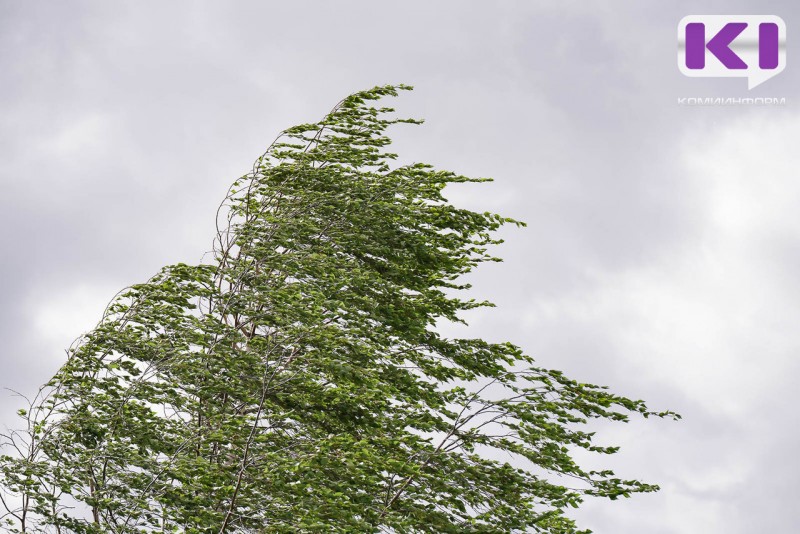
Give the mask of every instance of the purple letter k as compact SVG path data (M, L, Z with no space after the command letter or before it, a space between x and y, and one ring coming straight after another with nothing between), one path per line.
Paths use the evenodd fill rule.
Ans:
M690 23L686 25L686 66L690 69L701 69L705 67L705 51L706 47L727 69L748 69L747 64L729 48L730 43L747 27L747 23L731 23L727 24L705 44L705 27L703 23Z

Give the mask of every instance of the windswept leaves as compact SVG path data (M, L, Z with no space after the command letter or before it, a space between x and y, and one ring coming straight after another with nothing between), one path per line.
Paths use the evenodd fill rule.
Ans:
M517 346L474 339L447 339L435 331L436 320L461 321L460 311L492 304L458 297L468 287L457 280L483 262L499 260L488 252L495 230L514 219L456 208L442 194L447 185L476 180L420 164L394 165L386 127L419 121L394 118L392 109L372 104L409 86L384 86L349 95L319 122L290 127L256 162L251 173L235 181L221 208L212 265L168 265L148 282L130 287L112 302L99 325L72 348L67 362L21 415L29 424L27 432L7 436L7 454L0 460L10 531L51 532L454 532L579 532L563 512L590 494L613 498L657 489L649 484L615 478L611 471L586 471L572 459L576 448L609 454L617 449L597 445L581 427L590 417L626 421L629 413L652 415L645 405L536 366ZM561 474L576 483L562 486Z

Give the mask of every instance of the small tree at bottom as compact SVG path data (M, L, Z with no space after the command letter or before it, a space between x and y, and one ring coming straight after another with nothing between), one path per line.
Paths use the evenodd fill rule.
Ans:
M446 338L434 328L436 321L463 322L459 312L492 304L460 297L470 287L458 280L483 261L500 261L487 252L496 229L514 219L454 207L441 194L448 184L479 181L422 164L394 165L385 129L392 124L420 122L393 118L391 109L373 103L408 86L383 86L349 95L319 122L291 127L257 160L251 172L234 183L221 207L213 263L167 266L147 282L127 288L111 302L98 326L70 347L66 363L20 414L27 428L6 434L0 467L5 527L12 532L136 533L143 532L437 532L580 532L564 512L589 496L613 498L657 490L656 486L581 467L572 457L578 449L609 455L618 449L596 445L584 425L592 417L626 422L630 414L673 416L649 411L645 404L536 366L517 346L474 338Z

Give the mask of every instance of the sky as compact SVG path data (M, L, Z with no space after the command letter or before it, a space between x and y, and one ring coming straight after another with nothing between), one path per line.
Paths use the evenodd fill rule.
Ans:
M64 348L94 325L117 290L145 280L167 263L198 263L213 243L215 211L226 191L283 128L319 119L347 93L387 83L407 83L416 88L390 103L403 115L426 119L423 126L399 125L393 134L402 161L422 161L467 175L493 177L493 183L465 185L446 194L457 205L525 220L529 227L503 229L502 263L485 264L471 278L475 297L491 299L498 307L469 313L470 336L516 343L542 365L682 415L682 421L649 420L597 425L599 443L622 445L618 455L585 461L612 466L619 475L659 484L662 491L621 501L591 500L571 515L599 534L735 534L795 532L800 521L796 475L799 471L800 421L794 406L800 347L800 216L800 151L791 147L800 136L794 30L800 26L800 7L787 1L604 2L322 2L22 2L0 0L0 226L0 337L0 386L31 395L65 360ZM786 70L749 91L743 78L684 77L677 67L677 28L683 16L704 14L781 16L787 27ZM786 105L685 105L687 97L785 97ZM11 425L21 401L6 390L0 393L0 422Z

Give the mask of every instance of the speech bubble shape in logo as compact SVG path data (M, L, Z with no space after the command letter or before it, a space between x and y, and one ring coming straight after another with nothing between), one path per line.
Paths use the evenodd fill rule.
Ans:
M691 77L747 77L748 89L752 89L783 71L786 65L786 25L780 17L772 15L689 15L680 20L678 27L678 66L681 73Z

